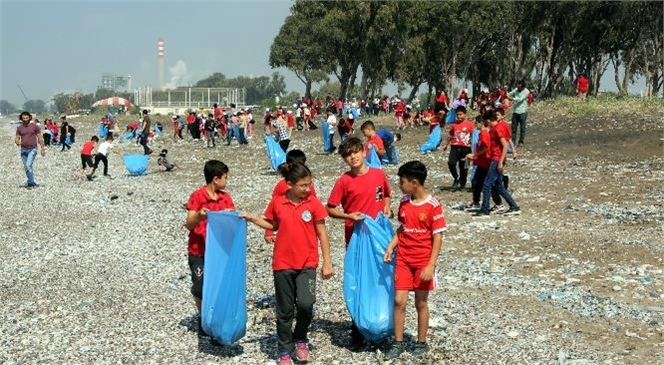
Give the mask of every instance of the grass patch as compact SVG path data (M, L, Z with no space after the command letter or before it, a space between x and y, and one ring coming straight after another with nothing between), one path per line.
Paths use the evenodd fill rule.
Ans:
M548 110L563 110L572 115L583 117L622 114L626 113L631 114L651 113L656 112L664 113L664 99L660 98L643 98L631 96L625 96L614 94L604 94L597 97L592 97L582 100L576 97L571 97L567 96L544 100L537 103L532 107L533 111L544 112Z

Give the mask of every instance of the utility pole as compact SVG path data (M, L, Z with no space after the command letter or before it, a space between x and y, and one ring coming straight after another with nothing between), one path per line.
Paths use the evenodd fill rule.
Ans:
M18 87L24 97L27 103L28 100L29 102L29 100L24 91L20 85L21 84L17 84Z

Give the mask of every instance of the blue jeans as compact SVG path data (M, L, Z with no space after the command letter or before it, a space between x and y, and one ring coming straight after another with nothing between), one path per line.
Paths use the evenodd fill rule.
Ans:
M36 184L34 180L33 163L35 159L37 154L37 148L29 149L22 149L20 154L24 167L27 179L27 186L35 186Z
M503 173L498 171L497 167L498 165L498 161L491 161L486 177L484 181L481 211L489 211L489 203L491 196L494 184L499 195L505 199L511 208L513 207L517 207L516 203L505 187L503 181Z
M526 124L527 118L527 113L519 114L514 113L512 119L511 129L512 133L512 140L515 145L517 144L517 130L519 130L519 136L518 143L525 143Z

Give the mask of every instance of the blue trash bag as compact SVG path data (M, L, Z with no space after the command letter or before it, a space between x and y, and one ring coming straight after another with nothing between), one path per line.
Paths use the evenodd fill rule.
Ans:
M265 135L264 138L266 145L266 151L271 163L271 166L274 171L277 171L279 166L280 165L286 162L286 154L278 143L271 136Z
M375 168L381 168L382 167L381 160L378 155L374 147L370 147L367 156L365 157L365 161L367 165L367 166Z
M429 152L433 151L437 149L441 142L441 129L440 125L437 125L430 134L427 140L420 148L420 152Z
M445 124L449 124L453 123L456 119L456 109L451 109L446 115Z
M99 138L102 139L106 138L107 134L108 134L108 130L107 126L102 123L99 123L99 130L98 135L99 133Z
M149 155L136 155L124 154L123 159L125 166L131 176L137 176L146 175L148 167Z
M201 308L201 318L202 326L205 332L224 345L231 345L245 336L247 323L246 282L247 221L239 217L239 212L210 212L206 215L208 220L204 264L203 294Z
M331 147L331 140L329 130L330 127L325 119L321 119L321 135L323 143L323 149L325 152L329 152Z
M391 263L384 263L383 258L390 241L393 237L394 232L390 222L381 212L375 220L367 216L363 220L356 223L346 253L344 263L344 285L343 292L346 305L351 317L364 337L369 341L376 343L392 335L394 330L393 311L395 291L394 286L394 257Z
M471 151L476 152L476 148L479 140L480 131L476 129L472 131L471 140ZM473 165L469 174L469 178L472 183L474 181L474 177L477 166L473 164Z

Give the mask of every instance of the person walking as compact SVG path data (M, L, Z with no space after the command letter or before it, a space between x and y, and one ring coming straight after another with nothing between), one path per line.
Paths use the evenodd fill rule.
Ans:
M20 154L24 167L27 180L26 188L31 189L37 186L37 185L34 179L33 163L37 153L37 145L41 146L41 154L43 158L46 153L45 144L39 126L31 122L32 116L29 112L25 111L20 114L21 123L17 128L15 138L15 144L21 148Z

